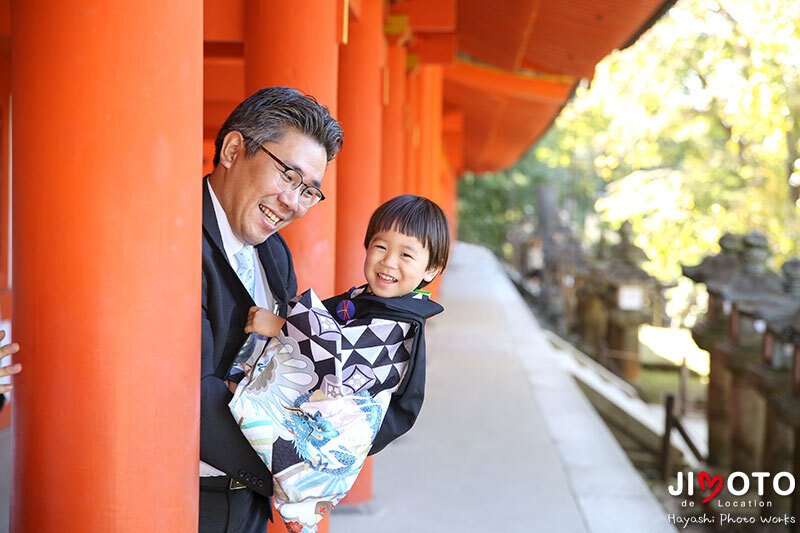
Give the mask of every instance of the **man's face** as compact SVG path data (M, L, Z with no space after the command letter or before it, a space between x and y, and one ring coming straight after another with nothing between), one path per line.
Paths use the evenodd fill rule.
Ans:
M224 175L221 179L221 184L213 181L214 191L226 213L233 232L245 244L258 245L294 220L303 216L309 208L298 203L302 187L289 191L284 191L279 184L282 169L274 160L260 149L251 157L246 157L243 137L237 131L226 135L226 142L230 138L231 146L224 145L220 160L220 166L224 167ZM326 150L317 142L309 137L294 130L288 130L280 141L263 143L262 145L288 166L298 171L307 185L320 186L327 164Z

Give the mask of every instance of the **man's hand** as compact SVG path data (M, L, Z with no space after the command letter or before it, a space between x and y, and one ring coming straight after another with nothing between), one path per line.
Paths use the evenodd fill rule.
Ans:
M19 373L22 368L21 364L17 363L0 367L0 377L11 376ZM15 343L0 346L0 358L12 355L19 351L19 345ZM12 390L13 386L12 384L6 384L4 385L0 385L0 393L4 393ZM6 335L5 331L0 331L0 342Z
M250 308L246 324L244 330L247 333L255 333L262 336L269 337L273 337L277 336L286 320L262 307L255 306Z

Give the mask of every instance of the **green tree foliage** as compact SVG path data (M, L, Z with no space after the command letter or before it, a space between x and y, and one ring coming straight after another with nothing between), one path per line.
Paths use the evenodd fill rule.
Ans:
M509 257L511 252L506 241L509 228L520 223L534 201L534 179L516 170L486 175L479 177L469 172L459 183L458 200L459 218L459 240L484 244L500 256Z
M775 257L773 268L795 253L800 235L800 52L800 2L793 0L680 0L669 13L627 50L614 52L598 65L592 84L583 84L541 141L518 164L514 172L558 183L563 197L573 197L577 219L594 207L608 226L616 227L626 219L632 222L637 241L652 260L646 268L660 279L676 279L681 263L692 264L717 251L717 239L726 231L743 232L759 228L768 235ZM471 206L483 199L481 179L470 178L461 188L461 227L467 229L471 215L490 216ZM517 202L514 206L503 192L505 173L490 177L497 200L508 202L489 211L505 214L505 221L516 218L507 212L524 208ZM480 236L474 238L498 239L499 234Z

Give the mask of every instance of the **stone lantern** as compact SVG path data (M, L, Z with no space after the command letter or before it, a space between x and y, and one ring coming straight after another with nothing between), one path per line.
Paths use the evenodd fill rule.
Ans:
M766 237L761 232L752 231L743 238L742 266L725 280L706 281L709 293L715 300L720 301L723 314L728 316L728 332L710 348L710 368L708 397L709 463L725 468L731 466L732 454L732 414L730 410L732 402L737 406L737 417L741 409L738 392L742 386L743 373L749 363L759 360L761 350L761 336L765 330L764 321L755 319L750 315L742 315L739 309L749 307L764 308L784 294L780 276L767 270L768 244ZM737 393L731 391L735 386Z
M785 354L791 351L792 353L789 383L790 392L776 394L771 397L768 405L767 426L767 435L775 437L776 441L771 442L767 440L764 452L765 466L771 472L790 471L796 476L800 470L800 412L800 312L774 326L776 337L780 339L782 345L781 352ZM800 515L800 491L796 488L792 496L790 507L783 498L776 499L776 514L783 510L796 517ZM775 454L769 458L768 453Z
M707 257L697 266L683 266L683 273L696 283L704 283L708 292L708 310L692 329L692 337L697 345L710 353L713 347L727 335L730 306L723 303L724 299L720 291L731 278L743 269L743 236L726 232L719 240L721 253ZM728 403L720 398L727 398L729 385L724 379L726 374L720 369L715 372L712 368L707 389L707 412L709 439L709 462L714 465L730 459L730 450L729 439L723 439L718 436L726 435L729 422Z
M719 254L706 257L699 265L682 267L683 274L696 283L710 284L715 286L724 284L731 277L740 270L742 262L743 239L741 235L726 233L718 240L721 250ZM718 295L709 293L708 309L706 313L691 331L697 346L709 352L714 344L720 340L727 330L727 322L723 308L723 301Z
M789 334L786 327L777 322L769 324L768 335L765 339L765 359L760 378L757 385L764 396L766 406L762 455L762 469L773 474L784 471L792 471L794 467L793 460L796 439L794 429L789 422L791 417L782 416L776 407L776 398L789 397L792 389L792 372L794 361L800 354L800 343ZM781 515L790 511L790 499L775 493L770 485L764 496L774 502L769 514ZM792 322L800 325L800 313L783 323ZM771 372L763 368L773 368ZM767 358L768 351L773 353ZM796 410L800 412L800 404Z
M586 260L576 283L577 313L576 328L581 340L582 349L597 359L603 364L607 364L607 350L606 341L608 325L608 313L604 300L604 296L608 290L606 272L610 262L610 250L607 245L602 234L596 250L595 256Z
M576 284L584 269L584 261L582 252L579 244L568 227L559 225L553 232L552 236L544 241L544 266L541 277L542 283L541 311L561 335L565 335L573 327L576 320L577 292Z
M789 385L789 371L794 348L783 332L787 320L800 310L800 259L795 258L785 262L782 269L784 294L770 299L746 301L735 304L740 323L738 328L752 328L758 338L755 342L741 347L728 361L728 367L733 369L730 400L732 443L732 469L739 471L759 471L767 467L765 461L772 461L780 450L774 449L768 454L763 453L765 445L780 448L780 434L766 432L768 399L775 394L788 391ZM738 368L744 364L743 372Z
M737 270L740 264L740 258L743 247L743 240L742 236L734 233L727 232L719 239L718 243L721 249L720 253L715 255L706 257L699 265L689 266L683 265L682 270L684 275L696 283L705 283L707 278L715 278L717 273L723 273L727 271L733 271Z
M610 360L614 360L622 376L631 382L639 377L639 349L638 332L641 325L650 321L652 317L652 303L657 281L641 269L641 264L648 259L645 253L632 243L632 226L626 221L619 230L621 241L611 249L611 257L608 267L604 273L606 290L605 299L609 318L608 325L607 342Z
M507 232L506 239L511 245L512 249L512 255L511 262L513 267L524 276L528 276L527 267L527 260L528 250L533 241L534 225L533 219L530 216L526 217L518 224L511 226Z

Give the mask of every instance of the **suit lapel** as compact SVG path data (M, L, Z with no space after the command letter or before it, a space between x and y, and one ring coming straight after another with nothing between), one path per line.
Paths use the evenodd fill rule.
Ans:
M208 176L203 178L203 226L204 230L209 236L211 241L224 256L227 257L222 241L221 235L212 200L210 195L208 181Z
M255 247L266 275L269 287L268 288L272 293L281 309L285 307L288 300L285 284L271 250L271 243L273 238L272 236L263 243ZM225 259L228 268L237 280L239 280L227 259L213 204L208 187L208 181L204 177L203 184L203 227L211 242ZM244 294L252 301L243 285L238 284Z
M237 300L243 303L249 302L252 306L254 302L244 286L239 279L229 260L223 244L214 206L210 194L208 185L207 176L203 182L203 225L204 231L209 238L211 245L215 247L219 258L217 268L228 271L226 276L230 281L230 286L234 296ZM219 266L224 263L225 266Z
M269 287L280 309L283 309L288 300L285 284L271 250L271 243L274 237L270 236L265 242L256 247L262 265L266 274Z

